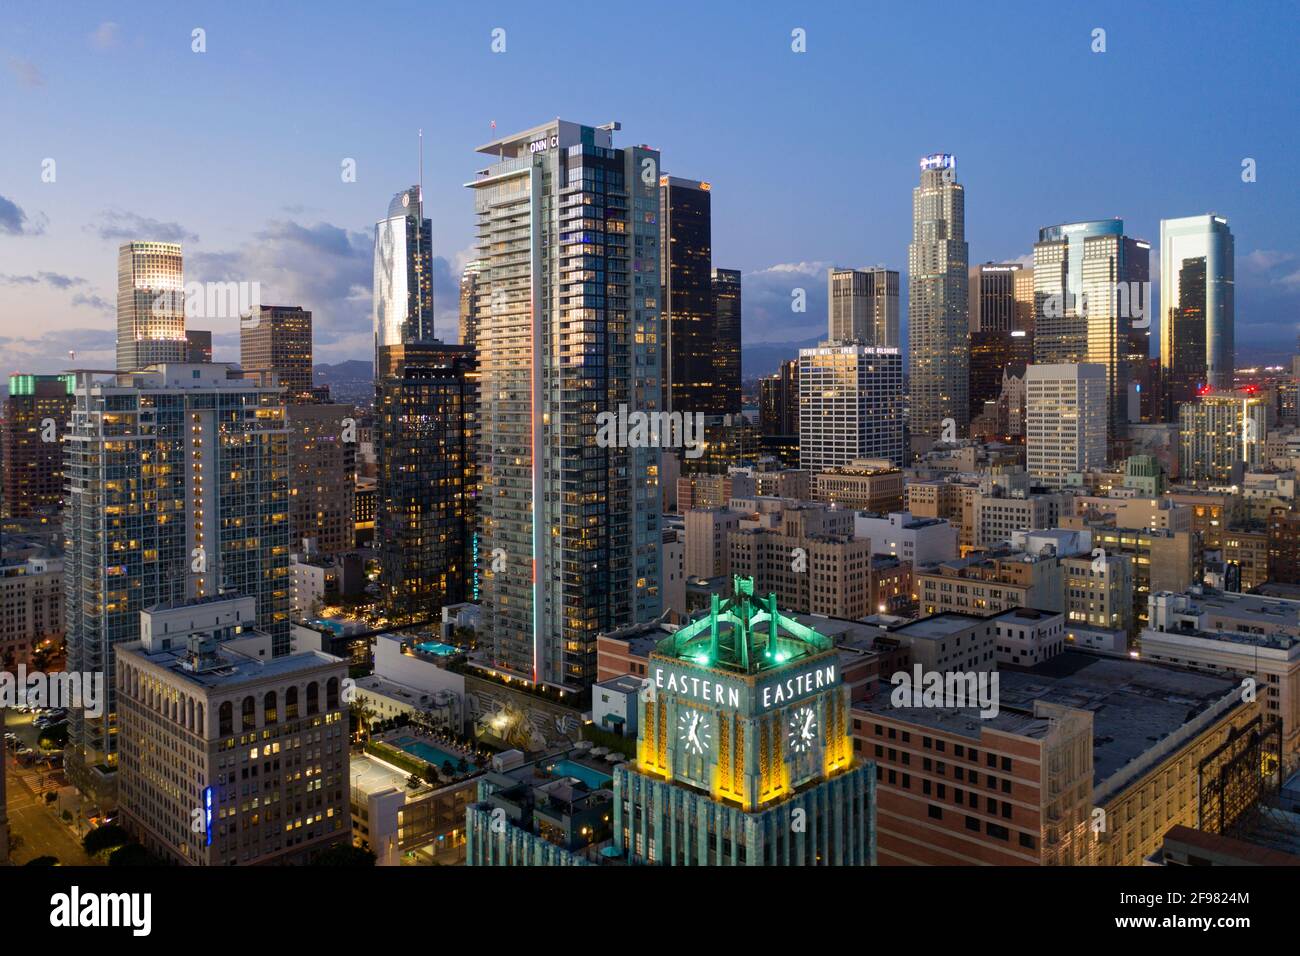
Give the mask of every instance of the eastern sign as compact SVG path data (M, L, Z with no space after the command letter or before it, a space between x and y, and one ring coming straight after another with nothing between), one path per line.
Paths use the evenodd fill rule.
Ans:
M662 691L678 695L693 702L740 710L750 693L742 682L724 675L653 662L651 680L657 694ZM800 669L793 667L771 674L753 688L753 712L764 712L787 705L838 685L839 674L837 662L823 658L811 666Z

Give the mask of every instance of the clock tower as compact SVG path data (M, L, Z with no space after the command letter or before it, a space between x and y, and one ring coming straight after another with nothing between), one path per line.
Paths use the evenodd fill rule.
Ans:
M874 777L869 767L854 763L847 688L841 683L839 653L829 638L778 611L775 595L756 600L751 579L736 577L728 600L714 596L710 612L661 640L649 658L648 677L640 695L637 763L616 771L616 840L632 860L694 865L788 863L869 863L874 860Z

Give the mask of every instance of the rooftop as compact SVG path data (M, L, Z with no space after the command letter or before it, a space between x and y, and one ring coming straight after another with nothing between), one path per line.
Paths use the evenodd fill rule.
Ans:
M213 664L210 669L192 670L185 666L191 658L185 646L147 653L142 642L136 641L116 646L119 652L129 652L157 666L171 671L178 677L189 683L208 690L215 690L268 679L277 679L300 673L308 673L332 665L344 668L345 662L341 659L313 650L267 659L250 657L220 643L216 644ZM245 631L242 637L258 633Z
M1026 671L999 671L999 713L994 718L980 719L978 708L894 708L885 692L860 707L868 712L899 719L977 741L985 729L1042 739L1051 727L1049 720L1034 716L1034 701L1043 701L1093 713L1093 737L1094 785L1099 785L1127 765L1184 728L1193 719L1236 692L1239 684L1232 680L1135 661L1100 657L1069 649L1048 661Z

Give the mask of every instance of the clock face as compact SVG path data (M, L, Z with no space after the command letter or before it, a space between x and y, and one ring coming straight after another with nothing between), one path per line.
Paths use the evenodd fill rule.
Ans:
M679 718L679 737L688 753L702 754L711 746L711 734L709 721L703 713L688 708Z
M817 732L817 726L813 709L805 706L794 711L790 717L788 738L791 749L798 753L803 753L809 750L816 738Z

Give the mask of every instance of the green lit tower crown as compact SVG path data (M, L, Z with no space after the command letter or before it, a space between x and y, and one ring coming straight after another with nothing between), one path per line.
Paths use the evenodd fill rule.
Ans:
M736 577L731 598L714 596L710 612L661 640L649 659L648 678L639 702L637 765L616 770L616 840L631 861L694 864L870 864L874 857L874 780L869 766L855 765L850 732L849 691L840 681L840 655L829 638L779 612L775 596L755 599L752 579Z

